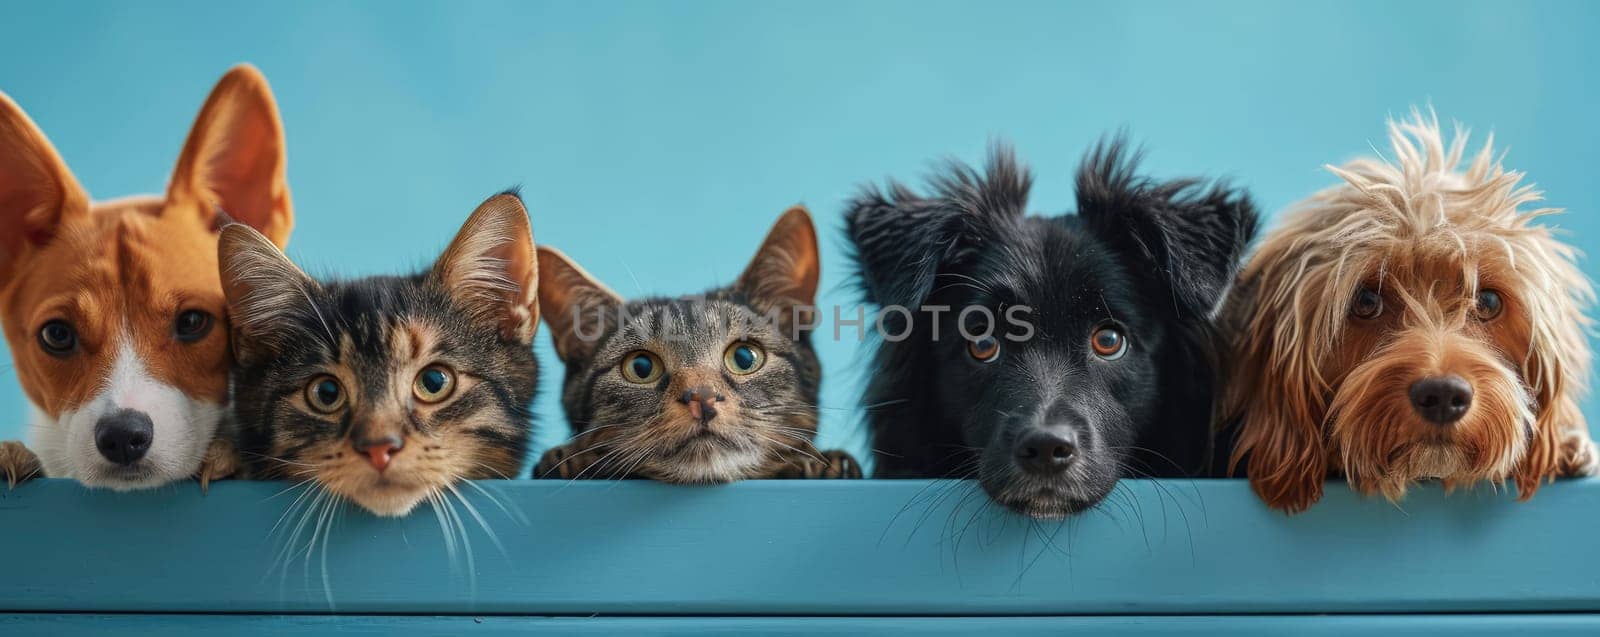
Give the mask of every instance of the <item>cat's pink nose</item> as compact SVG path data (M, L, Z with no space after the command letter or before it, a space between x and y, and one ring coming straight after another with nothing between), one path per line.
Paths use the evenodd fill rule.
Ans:
M357 451L367 455L370 463L377 471L381 472L385 471L391 460L394 453L398 452L403 446L403 442L400 438L393 436L387 436L376 440L366 441L358 441L355 446Z
M725 396L711 391L708 387L697 387L685 391L679 398L680 402L685 404L691 416L696 419L702 424L706 423L713 419L718 413L713 403L725 400Z

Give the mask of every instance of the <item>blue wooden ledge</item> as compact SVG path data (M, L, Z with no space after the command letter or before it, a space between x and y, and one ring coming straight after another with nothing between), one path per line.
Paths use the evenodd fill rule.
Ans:
M69 637L75 635L158 635L162 637L276 637L287 635L478 636L515 635L650 635L694 637L713 635L816 635L828 637L902 635L1004 635L1008 637L1054 637L1064 634L1122 637L1176 634L1239 637L1347 637L1351 635L1448 635L1452 637L1523 635L1568 635L1590 637L1600 632L1600 616L1564 614L1530 615L1430 615L1255 616L972 617L726 617L714 618L423 616L90 615L0 614L0 634Z
M1290 518L1262 507L1241 480L1126 481L1102 509L1065 522L1032 522L994 510L969 481L760 481L721 487L677 487L647 482L480 481L451 518L425 507L403 520L374 518L352 508L297 528L296 491L280 483L224 482L203 496L193 483L134 495L89 491L65 481L43 479L0 494L1 613L340 613L413 615L944 616L1379 613L1600 612L1599 480L1549 485L1530 502L1517 504L1509 493L1417 491L1399 508L1331 485L1324 500L1307 513ZM0 616L0 628L45 623L44 615ZM1594 627L1593 617L1576 615L1547 622Z

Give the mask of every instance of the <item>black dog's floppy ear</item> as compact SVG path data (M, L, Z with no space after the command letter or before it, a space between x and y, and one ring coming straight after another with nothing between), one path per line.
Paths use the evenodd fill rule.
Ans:
M1002 144L992 145L984 174L953 160L929 181L935 196L923 198L897 182L890 181L886 192L870 185L849 204L846 214L847 235L853 247L867 301L882 306L897 305L909 308L919 307L931 292L940 267L952 267L971 257L982 243L982 229L1023 216L1031 183L1030 172L1016 161L1013 150Z
M1257 232L1258 212L1247 192L1220 183L1208 185L1194 178L1160 182L1137 176L1138 153L1130 153L1121 137L1098 145L1087 156L1077 176L1077 197L1080 217L1101 236L1149 264L1155 276L1169 285L1179 315L1210 317L1236 275L1244 251Z

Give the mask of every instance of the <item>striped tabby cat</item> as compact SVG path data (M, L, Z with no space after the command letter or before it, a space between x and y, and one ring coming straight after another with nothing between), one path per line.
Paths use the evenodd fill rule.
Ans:
M506 478L520 473L530 436L530 404L536 388L537 363L530 345L537 326L537 262L526 210L514 192L487 199L471 216L430 270L410 276L378 276L348 281L317 282L304 274L264 237L244 225L229 225L221 235L219 254L237 361L233 376L242 452L252 477L313 481L336 501L350 500L379 516L403 516L425 499L440 507L459 479Z
M568 366L561 401L578 436L544 454L534 477L591 478L645 477L675 483L718 483L757 478L858 478L860 466L843 451L818 451L811 445L817 429L820 365L810 342L811 326L804 313L811 312L820 272L816 235L807 211L797 207L783 215L737 282L699 297L622 300L558 251L540 247L539 259L544 278L539 295L558 355Z

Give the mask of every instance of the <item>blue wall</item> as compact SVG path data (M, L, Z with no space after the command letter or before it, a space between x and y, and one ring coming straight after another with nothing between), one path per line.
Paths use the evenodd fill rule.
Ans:
M1569 215L1556 219L1587 252L1600 245L1600 119L1593 116L1600 93L1600 3L1387 2L1065 3L890 2L774 2L440 3L40 3L7 6L0 22L0 85L42 125L84 185L98 198L161 191L187 128L211 85L233 62L251 61L266 71L279 100L289 139L289 173L299 219L290 254L314 272L388 273L429 262L478 200L511 184L523 184L538 241L562 248L623 294L692 292L735 277L778 212L797 201L810 205L825 230L824 304L851 302L837 229L839 205L862 180L918 175L944 154L976 161L991 136L1009 137L1040 174L1034 208L1054 212L1071 206L1070 175L1081 152L1102 133L1124 125L1149 146L1153 173L1233 175L1274 211L1332 181L1319 167L1383 145L1383 118L1425 103L1510 145L1509 165L1527 171ZM864 445L854 412L863 348L851 341L820 343L826 370L824 444ZM0 368L0 439L22 434L26 407L7 358ZM555 399L558 366L542 334L539 352L548 366L541 406L546 444L566 435Z

